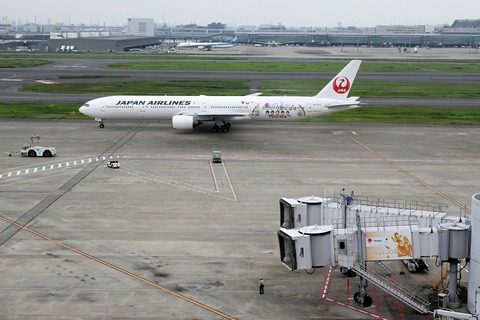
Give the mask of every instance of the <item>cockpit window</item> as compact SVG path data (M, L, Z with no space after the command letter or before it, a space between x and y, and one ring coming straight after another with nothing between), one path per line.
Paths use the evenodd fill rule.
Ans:
M83 106L88 107L89 107L89 104L88 103Z

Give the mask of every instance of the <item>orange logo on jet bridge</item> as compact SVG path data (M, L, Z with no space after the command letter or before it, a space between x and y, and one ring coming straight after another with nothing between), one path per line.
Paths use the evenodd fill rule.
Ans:
M348 92L350 88L350 81L345 77L342 76L335 78L333 82L333 90L339 94L343 94Z

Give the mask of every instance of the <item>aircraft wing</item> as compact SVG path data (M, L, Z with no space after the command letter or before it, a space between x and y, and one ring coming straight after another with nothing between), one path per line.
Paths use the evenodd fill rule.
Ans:
M250 117L250 113L246 112L238 112L234 113L230 112L214 112L216 113L208 112L183 112L178 114L179 115L191 116L201 121L213 121L216 119L223 119L223 120L236 118L237 119Z

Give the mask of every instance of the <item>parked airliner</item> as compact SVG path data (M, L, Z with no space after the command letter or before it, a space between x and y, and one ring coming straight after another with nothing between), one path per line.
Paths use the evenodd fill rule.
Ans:
M104 127L104 120L117 119L130 119L138 121L167 119L172 121L173 129L191 130L195 127L206 122L214 122L212 132L228 132L231 125L229 121L234 120L295 120L316 117L320 115L360 107L359 97L347 97L349 93L362 60L353 60L341 70L318 94L312 97L294 96L263 96L259 93L243 96L137 96L108 96L88 101L78 110L83 114L93 117L99 122L100 129Z
M229 42L189 42L181 43L177 45L177 48L183 49L184 48L196 48L202 50L206 50L210 51L213 48L229 48L234 46L238 44L239 36L237 35Z

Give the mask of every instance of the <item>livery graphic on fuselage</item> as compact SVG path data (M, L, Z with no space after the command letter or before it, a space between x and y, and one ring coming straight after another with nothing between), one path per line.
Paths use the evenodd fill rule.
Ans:
M306 116L305 110L300 104L296 105L287 105L282 102L278 103L274 102L276 103L270 104L272 103L266 103L262 106L257 104L252 111L251 114L252 117L261 118L259 117L272 118L276 118L280 119L281 118L285 119L292 118L301 118Z
M144 105L149 105L157 106L166 105L170 106L175 105L186 106L191 105L191 101L189 100L153 100L146 102L148 101L142 100L120 100L114 105L119 106L123 106Z

